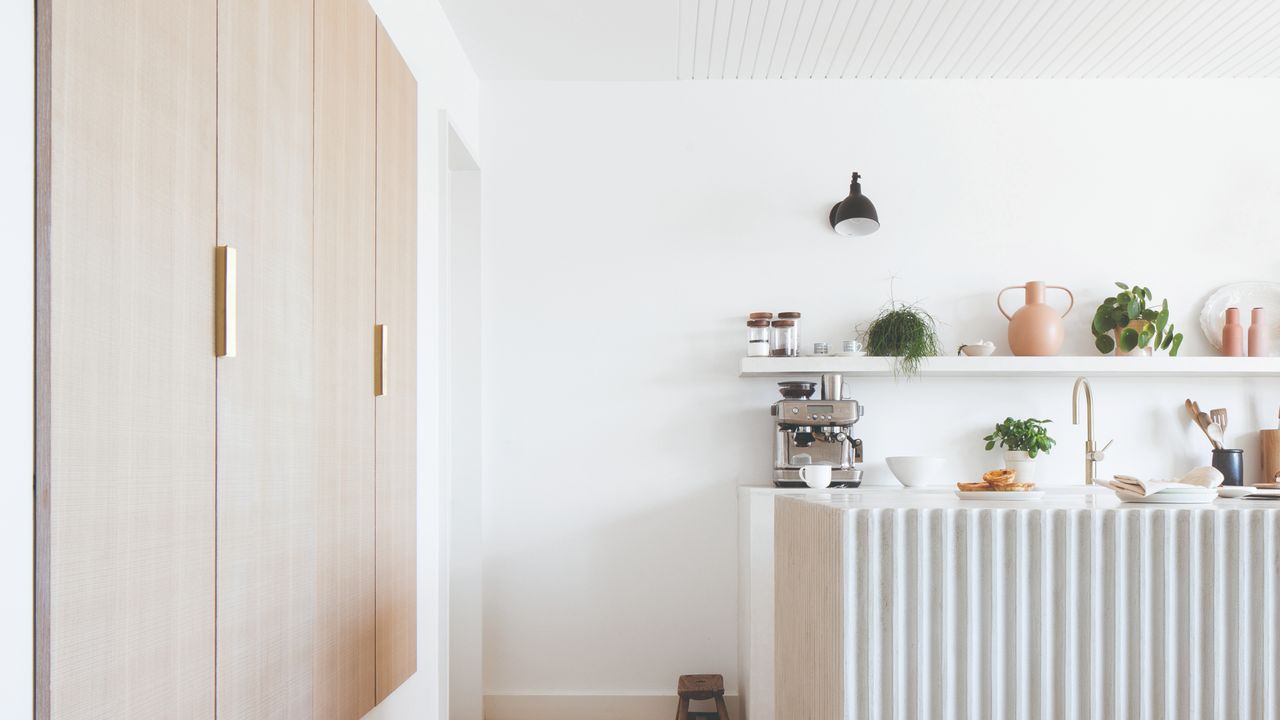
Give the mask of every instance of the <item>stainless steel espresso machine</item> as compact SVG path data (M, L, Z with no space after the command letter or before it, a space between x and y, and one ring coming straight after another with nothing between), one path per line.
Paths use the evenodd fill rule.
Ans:
M772 405L771 413L775 420L774 457L774 485L780 487L804 487L805 483L800 479L799 470L804 465L832 465L832 487L859 487L863 471L855 466L863 460L862 440L853 437L853 427L863 415L864 408L855 400L844 397L844 386L840 374L822 375L820 400L811 399L815 384L811 382L790 382L778 383L784 399Z

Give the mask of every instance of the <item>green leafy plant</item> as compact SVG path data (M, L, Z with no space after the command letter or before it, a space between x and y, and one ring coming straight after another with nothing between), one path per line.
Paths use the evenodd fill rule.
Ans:
M1049 453L1056 442L1048 433L1044 425L1053 421L1047 419L1043 420L1032 419L1018 420L1009 417L1004 421L995 425L994 431L983 439L986 441L985 449L991 451L998 445L1010 451L1026 451L1030 458L1036 458L1039 453Z
M940 344L936 330L936 322L932 316L918 307L891 302L870 323L862 334L862 342L869 356L896 357L894 365L895 374L916 375L923 358L940 355Z
M1177 332L1169 320L1170 315L1167 298L1157 307L1152 306L1152 293L1148 288L1117 282L1120 293L1105 299L1095 312L1092 323L1092 332L1095 338L1095 347L1103 354L1111 354L1118 346L1121 351L1128 352L1149 346L1156 350L1168 350L1170 356L1176 356L1183 340L1183 335Z

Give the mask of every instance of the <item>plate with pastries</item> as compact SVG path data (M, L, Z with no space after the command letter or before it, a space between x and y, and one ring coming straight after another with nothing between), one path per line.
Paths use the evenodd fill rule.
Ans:
M956 495L961 499L970 500L1001 501L1029 501L1042 498L1045 493L1035 489L1035 484L1030 482L1018 482L1016 470L1008 469L997 469L985 473L980 482L965 482L957 483Z

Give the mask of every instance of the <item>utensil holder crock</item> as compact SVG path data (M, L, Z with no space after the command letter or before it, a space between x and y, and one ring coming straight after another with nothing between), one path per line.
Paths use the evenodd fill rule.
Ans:
M1244 471L1243 458L1243 449L1214 449L1212 453L1212 466L1224 474L1224 485L1233 486L1243 486Z

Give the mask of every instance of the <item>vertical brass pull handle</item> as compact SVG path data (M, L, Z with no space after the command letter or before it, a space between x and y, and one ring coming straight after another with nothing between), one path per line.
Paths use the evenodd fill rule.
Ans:
M387 386L387 374L386 370L388 333L387 325L375 324L374 335L374 396L382 396L386 394Z
M226 246L216 246L215 251L215 356L220 357L234 357L236 353L236 249Z

